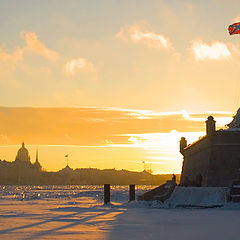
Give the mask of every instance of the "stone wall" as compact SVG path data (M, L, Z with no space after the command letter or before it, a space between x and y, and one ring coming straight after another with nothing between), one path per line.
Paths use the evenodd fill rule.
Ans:
M208 175L207 184L209 186L227 186L231 185L232 180L240 178L240 132L238 131L234 132L226 131L224 132L216 132L214 139L214 144L212 148L212 154L208 171Z
M195 186L197 185L206 186L207 182L207 170L209 165L209 161L211 153L211 141L207 138L205 138L195 143L194 144L187 147L184 152L184 158L180 184L184 186Z
M183 152L184 161L183 162L183 166L180 184L184 186L229 186L233 179L240 179L240 131L224 131L216 131L214 135L210 137L206 137L191 145L185 148Z

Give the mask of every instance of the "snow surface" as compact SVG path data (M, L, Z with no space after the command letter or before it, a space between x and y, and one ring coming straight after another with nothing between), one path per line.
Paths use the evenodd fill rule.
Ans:
M226 205L227 188L215 187L182 187L176 186L170 198L166 201L165 202L169 207L173 207L173 208L181 206L204 207L210 207L223 206L225 203Z
M112 196L112 203L105 206L102 204L103 200L103 186L73 186L31 187L7 186L5 187L0 187L0 239L99 239L120 240L124 239L143 240L159 239L170 240L175 239L182 240L198 240L203 239L232 240L239 239L240 231L239 227L240 217L240 204L236 203L224 203L224 207L212 208L193 208L189 209L183 208L172 208L174 201L176 202L178 198L172 198L172 206L156 202L134 202L128 203L128 186L113 187L111 192ZM137 194L152 188L152 187L141 186L137 188ZM217 193L214 202L218 201L221 199Z

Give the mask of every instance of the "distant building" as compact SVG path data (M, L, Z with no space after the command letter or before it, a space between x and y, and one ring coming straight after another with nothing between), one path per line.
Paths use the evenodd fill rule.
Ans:
M25 147L24 141L22 144L22 147L18 150L17 155L15 159L16 162L26 162L30 163L30 157L28 151Z
M72 168L71 169L67 163L66 167L60 170L59 169L59 173L64 174L72 174L74 170Z
M240 108L234 117L231 123L227 125L228 129L221 129L216 132L215 121L213 117L209 116L206 122L206 135L197 141L187 146L187 141L183 136L180 141L180 151L183 156L182 174L181 175L180 185L187 186L229 186L234 179L240 179Z
M29 153L23 142L21 148L17 151L17 155L14 162L9 162L4 160L0 160L0 185L70 185L75 184L79 185L82 184L104 184L108 183L116 185L128 185L133 183L143 185L147 184L154 185L160 184L164 182L172 176L170 175L153 175L147 171L139 172L133 172L125 170L107 169L102 170L90 168L82 169L72 169L68 164L62 169L56 172L51 172L43 171L40 163L38 153L38 149L36 149L36 159L34 163L31 163Z
M38 149L36 152L36 160L33 165L32 162L31 164L29 153L25 146L24 141L21 148L17 151L17 157L16 155L15 161L11 162L3 161L0 160L0 183L3 184L35 184L39 183L41 175L41 169L42 169L41 165L38 160Z

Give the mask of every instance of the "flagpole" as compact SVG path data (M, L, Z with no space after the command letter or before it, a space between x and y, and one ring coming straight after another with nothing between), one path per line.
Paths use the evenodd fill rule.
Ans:
M68 164L69 160L68 162L69 158L68 160L69 154L66 154L65 156L67 160L67 167L68 165Z
M231 37L231 35L240 34L240 22L236 22L228 26L228 30L230 35ZM238 90L239 88L239 82L237 78L236 83L236 90L234 102L233 106L234 108L238 107L240 94Z

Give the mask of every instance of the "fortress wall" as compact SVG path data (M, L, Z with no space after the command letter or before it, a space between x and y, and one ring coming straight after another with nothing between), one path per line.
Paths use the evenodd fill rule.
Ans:
M216 186L227 187L231 184L232 180L240 178L240 131L217 131L214 136L205 138L185 148L183 153L184 157L183 167L182 172L180 184L183 185L194 186L199 185L199 177L201 174L202 181L200 186Z
M235 179L240 178L240 133L239 131L231 133L227 131L223 135L222 133L216 134L213 147L212 154L210 161L208 177L207 184L209 186L229 186L234 178Z
M181 185L185 185L194 186L197 184L201 184L202 186L206 186L207 182L207 170L209 165L209 161L211 154L211 141L207 138L195 143L184 151L184 159L182 173L180 183ZM202 178L202 181L199 179Z

